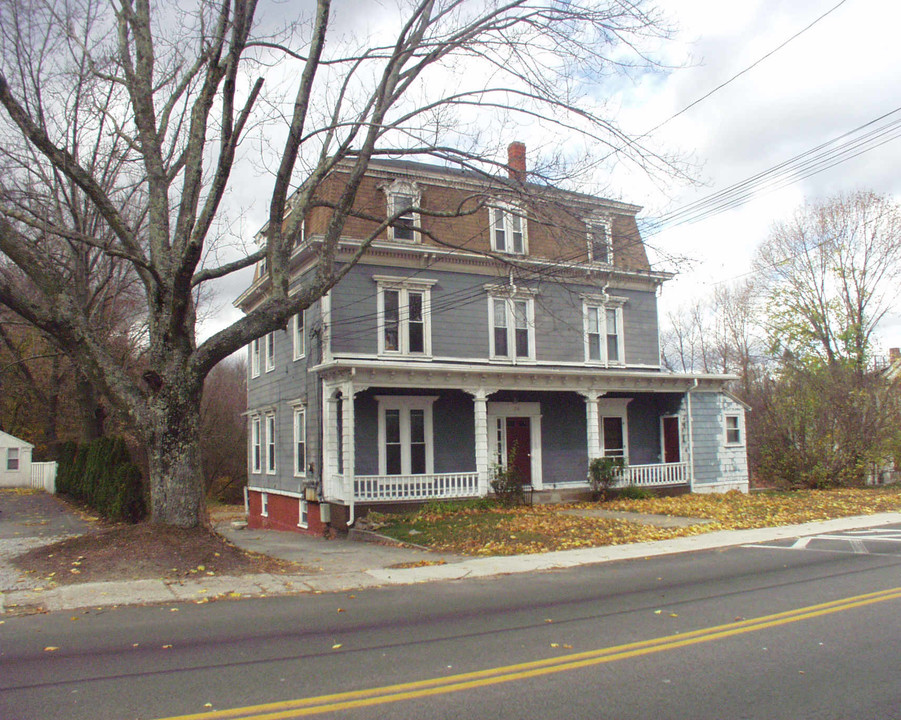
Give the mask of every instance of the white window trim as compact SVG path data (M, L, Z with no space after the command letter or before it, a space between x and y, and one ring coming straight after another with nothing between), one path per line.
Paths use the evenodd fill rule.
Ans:
M250 459L251 473L256 474L262 474L262 468L263 447L262 440L262 421L260 415L255 415L250 417L251 427L251 452Z
M387 203L387 217L392 218L396 211L395 200L398 195L407 195L412 197L413 208L418 208L421 203L421 190L416 182L396 180L390 184L384 187ZM421 233L417 228L421 227L421 213L414 209L412 213L413 219L413 239L395 238L395 227L389 225L387 231L389 240L396 242L408 244L421 242Z
M308 512L309 509L307 501L303 498L298 498L298 521L297 526L303 528L308 528L309 523ZM306 520L304 520L304 516L308 516Z
M622 421L623 443L623 461L625 465L629 465L630 450L627 406L633 400L631 398L598 399L598 414L599 450L603 458L605 455L604 418L611 417L619 417Z
M534 364L536 360L536 338L534 314L534 298L523 293L519 294L505 295L489 293L488 300L489 354L490 360L519 364ZM525 302L527 307L528 353L527 357L517 357L515 350L515 316L514 305L515 301ZM494 316L494 300L501 300L505 302L505 306L507 326L507 344L510 355L498 355L496 350Z
M589 261L600 265L609 266L613 264L612 223L612 219L608 216L596 216L586 219L586 236L588 251ZM593 232L593 227L604 227L606 235L605 244L607 251L607 260L599 260L594 257L593 246L594 241Z
M264 348L265 370L266 374L275 370L275 335L273 331L264 336Z
M724 433L723 438L725 447L743 447L745 443L744 439L745 437L744 418L742 413L734 412L725 412L723 418L723 423ZM728 425L729 418L737 418L737 427L739 435L739 442L730 442L728 439L729 423Z
M18 472L21 468L21 457L20 448L9 447L7 448L6 471L11 472ZM15 463L15 467L11 467L13 460Z
M385 357L407 356L419 358L432 358L431 330L431 287L438 282L434 280L422 280L410 281L405 279L378 275L372 278L378 283L377 292L377 318L378 354ZM399 350L388 350L385 346L385 305L384 296L386 289L400 292L398 312L399 316ZM423 337L423 352L413 352L409 351L409 295L410 291L422 293Z
M251 378L259 377L261 370L261 355L260 338L252 340L249 347L249 365Z
M261 492L261 517L269 517L269 500L267 492Z
M583 298L583 327L584 361L586 365L598 367L625 366L625 337L623 321L623 305L626 299L617 299L609 298L605 299ZM599 310L598 324L600 336L600 360L590 359L589 325L589 314L593 310ZM607 355L607 310L612 310L616 313L617 339L617 346L620 357L612 360Z
M294 316L292 324L293 352L293 360L298 360L303 359L306 355L306 325L305 310L302 310ZM298 327L299 323L301 327Z
M306 476L306 462L307 452L305 407L301 406L295 406L293 416L293 439L292 450L294 469L294 476L302 478ZM298 467L297 447L300 433L303 436L304 450L303 467ZM299 418L301 421L300 425L298 422Z
M401 460L401 476L410 475L410 432L409 411L415 409L424 411L424 428L426 452L426 476L434 473L433 403L437 400L438 396L375 396L378 406L378 441L379 475L387 476L386 429L386 410L400 410Z
M493 251L513 255L529 255L528 228L528 219L522 208L508 203L494 203L489 209L489 224L490 246ZM514 215L519 217L521 221L520 226L521 227L523 248L521 252L515 251L512 247L513 224L512 219ZM496 242L495 229L497 222L497 215L500 211L503 215L503 223L505 239L505 249L499 249Z
M264 465L266 474L273 475L277 473L277 455L278 449L276 433L276 417L274 413L267 413L264 417L265 438L264 447ZM272 452L270 454L270 448L272 448Z

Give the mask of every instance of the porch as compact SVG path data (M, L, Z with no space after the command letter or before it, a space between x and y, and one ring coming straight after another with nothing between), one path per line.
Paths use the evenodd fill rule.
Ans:
M493 468L513 463L522 482L537 490L587 490L587 470L590 458L613 455L624 458L625 466L619 486L662 487L691 486L687 410L690 401L686 379L647 373L606 373L603 378L610 390L593 389L586 381L598 382L595 373L566 375L535 367L526 372L503 367L480 371L478 377L456 368L438 373L434 367L404 366L403 371L371 367L348 370L332 367L322 373L323 470L322 497L329 502L352 506L358 503L373 504L484 497L489 494Z

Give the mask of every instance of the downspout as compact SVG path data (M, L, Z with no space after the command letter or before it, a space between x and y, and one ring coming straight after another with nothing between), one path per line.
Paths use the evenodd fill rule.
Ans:
M695 378L692 386L686 391L687 407L688 443L689 465L689 478L690 492L694 491L695 470L693 452L693 433L692 410L691 394L699 385L699 380Z

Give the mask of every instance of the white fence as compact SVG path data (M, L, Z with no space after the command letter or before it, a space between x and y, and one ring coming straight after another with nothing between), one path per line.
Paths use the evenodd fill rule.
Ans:
M50 493L55 493L55 485L57 470L57 462L54 461L50 462L31 462L31 487L37 489L42 489Z
M474 472L469 473L451 473L401 476L356 476L354 484L354 497L356 502L385 502L419 500L479 497L478 474Z
M623 470L623 478L616 483L617 487L632 485L646 487L653 487L688 484L689 480L687 463L675 463L636 465L626 466Z

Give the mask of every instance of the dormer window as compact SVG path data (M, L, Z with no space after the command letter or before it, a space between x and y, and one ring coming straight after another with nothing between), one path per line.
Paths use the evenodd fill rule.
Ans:
M419 205L421 198L421 193L415 183L396 181L385 188L387 197L387 211L391 224L388 229L388 237L392 240L406 242L420 242L420 234L416 229L420 223L420 214L413 209Z
M491 219L491 246L493 251L514 254L527 254L527 220L513 208L507 207L491 207L490 211Z
M607 219L594 219L587 222L587 235L589 258L590 262L605 264L612 264L613 259L611 237L611 222Z

